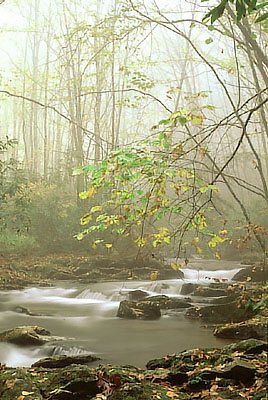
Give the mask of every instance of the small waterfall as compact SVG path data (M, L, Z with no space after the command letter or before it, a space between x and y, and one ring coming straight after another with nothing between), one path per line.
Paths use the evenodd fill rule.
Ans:
M68 348L63 346L55 346L50 352L50 356L61 355L74 356L88 354L89 352L84 349L77 347L72 347Z
M185 280L195 283L198 282L202 283L202 281L208 284L210 280L219 279L217 280L222 280L222 279L226 280L231 281L232 277L242 268L238 268L229 270L206 270L201 267L201 268L192 269L186 268L183 269L184 274L185 276Z
M77 299L88 299L102 301L107 301L107 296L106 296L102 293L98 292L94 292L89 289L86 289L81 292L81 293L76 296Z

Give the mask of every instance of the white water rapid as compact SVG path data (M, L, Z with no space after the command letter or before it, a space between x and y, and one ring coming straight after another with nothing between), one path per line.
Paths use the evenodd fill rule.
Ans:
M185 310L175 311L163 315L160 319L151 321L126 320L115 317L120 300L128 299L129 292L138 289L146 291L150 295L165 294L176 297L185 297L180 294L182 284L190 282L201 284L206 284L215 278L230 280L237 271L242 267L237 264L213 261L195 261L184 270L185 280L177 279L161 281L137 281L93 283L87 285L75 282L60 282L58 287L46 288L38 287L29 287L23 290L5 291L0 292L0 331L23 325L38 325L47 329L54 335L66 338L64 340L39 347L22 347L0 342L0 362L5 363L9 366L28 366L40 358L54 354L78 354L87 352L96 354L105 362L116 364L131 364L144 367L145 363L150 359L162 356L166 354L197 347L220 347L226 344L225 340L217 339L212 335L211 331L201 326L200 322L185 319L183 314ZM32 315L15 312L15 307L26 307Z

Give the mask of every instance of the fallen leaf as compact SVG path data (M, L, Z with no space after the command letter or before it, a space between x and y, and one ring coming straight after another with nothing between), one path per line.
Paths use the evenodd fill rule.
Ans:
M34 392L22 391L22 395L24 396L28 396L29 395L34 394Z

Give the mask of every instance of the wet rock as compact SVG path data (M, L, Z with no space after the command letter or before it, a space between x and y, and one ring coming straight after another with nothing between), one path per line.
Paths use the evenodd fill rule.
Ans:
M132 301L136 301L144 299L146 297L148 297L148 293L142 290L137 289L137 290L130 291L129 294L129 300Z
M234 352L236 351L241 352L245 354L259 354L263 352L263 351L267 351L267 342L255 339L246 339L248 340L243 340L237 343L232 344L224 347L223 349L229 351Z
M42 345L47 342L54 340L62 339L51 335L49 331L41 327L37 326L23 326L15 328L0 333L0 341L5 342L13 343L21 346Z
M250 322L237 323L229 324L221 327L217 327L214 331L214 335L221 338L236 339L236 338L243 339L248 339L253 338L251 339L267 340L267 323L260 321L252 321L254 322L248 321Z
M191 304L183 299L177 298L172 298L165 295L158 295L156 296L151 296L146 298L146 300L158 305L160 308L161 309L169 309L186 308L191 307Z
M194 296L211 297L215 297L226 296L226 292L224 289L209 287L204 287L200 286L196 288L195 289L193 293Z
M117 316L121 318L132 319L156 319L160 317L161 316L160 307L156 304L153 303L149 301L137 302L125 300L124 300L120 302L119 308L117 314Z
M11 311L17 312L15 313L25 314L31 316L39 316L42 314L37 314L33 313L27 308L19 306L17 306Z
M61 368L66 367L72 364L88 364L95 361L99 360L101 359L93 355L78 355L74 356L60 355L56 355L56 356L44 358L39 360L32 365L32 367L56 368Z
M220 297L211 298L210 303L214 304L214 305L230 303L233 302L239 298L238 294L234 293L226 296Z
M180 294L185 295L191 294L195 289L197 285L192 283L183 283L183 285L182 285Z
M168 356L151 360L147 362L146 367L146 368L150 370L154 370L158 368L169 368L176 362L177 358L177 357L175 354L174 356L168 355Z
M182 270L179 269L178 271L173 270L172 268L166 267L158 271L158 275L159 279L182 279L184 278L184 274Z
M268 273L264 270L263 266L251 266L242 269L236 273L232 279L235 281L246 281L250 277L252 282L259 282L266 281Z
M233 379L236 381L240 381L244 383L250 384L256 372L256 370L255 366L243 360L237 359L226 365L221 371L221 376L228 379Z
M235 301L230 303L199 307L195 307L189 308L186 312L185 316L192 319L201 319L207 322L214 323L235 322L239 322L252 317L253 313L252 310L243 308L237 308L237 304Z

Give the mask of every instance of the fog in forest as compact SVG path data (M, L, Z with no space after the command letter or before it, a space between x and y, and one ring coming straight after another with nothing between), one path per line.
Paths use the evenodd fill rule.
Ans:
M268 3L260 0L142 0L45 0L1 0L0 6L0 398L4 400L133 399L212 399L245 398L255 400L265 398L264 348L267 339L268 191Z

